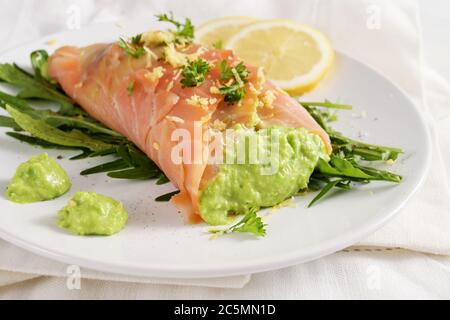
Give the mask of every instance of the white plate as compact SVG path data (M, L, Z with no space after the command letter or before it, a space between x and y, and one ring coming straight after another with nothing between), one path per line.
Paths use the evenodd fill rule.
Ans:
M154 182L133 182L110 180L104 174L86 178L79 175L81 169L97 164L97 160L75 162L67 160L71 152L50 152L51 156L66 155L61 162L73 179L73 188L67 195L54 201L29 205L18 205L8 202L1 194L0 201L0 237L30 251L49 258L88 268L124 274L157 277L190 278L205 278L253 273L280 268L312 260L334 252L357 242L385 224L405 203L413 194L423 179L430 162L430 144L425 124L416 108L400 89L375 71L343 54L338 54L335 68L318 88L304 100L320 99L340 100L354 106L354 111L341 111L337 128L353 137L368 134L365 139L370 142L402 147L406 152L391 169L403 175L405 180L399 185L384 183L374 183L344 194L334 194L310 209L305 207L314 195L297 197L297 208L282 208L268 218L268 236L258 240L246 235L232 235L210 240L205 225L186 226L173 205L153 202L155 197L173 190L170 186L155 186ZM70 235L56 226L57 212L76 191L95 191L122 200L131 215L125 231L113 237L79 237ZM28 57L31 51L39 48L54 49L45 44L51 37L58 41L57 45L67 44L81 45L117 39L119 35L146 29L143 25L123 30L110 23L68 33L62 33L10 51L0 55L0 62L17 62L23 66L29 66ZM18 164L43 151L15 141L5 136L2 130L0 134L0 189L4 190Z

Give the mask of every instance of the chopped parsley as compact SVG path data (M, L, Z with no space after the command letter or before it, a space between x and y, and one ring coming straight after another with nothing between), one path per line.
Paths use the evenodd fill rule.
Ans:
M163 22L167 22L175 26L176 30L171 32L175 35L176 42L183 44L189 44L193 42L194 38L195 28L190 19L186 18L184 23L177 22L174 18L173 13L165 14L157 15L158 21Z
M139 34L128 40L123 39L125 38L120 38L118 43L121 48L126 52L126 54L135 58L138 58L144 55L146 52L144 48L144 42L142 38L142 34Z
M210 69L208 62L200 58L194 61L188 61L188 64L183 67L182 72L183 79L181 81L182 87L196 87L201 85L205 81L206 75Z
M244 98L246 91L245 87L240 86L237 82L227 86L226 85L219 88L220 93L224 96L224 101L230 104L234 104L238 103Z
M127 88L128 96L131 96L133 94L135 86L135 82L133 79L129 84Z
M228 83L219 88L220 93L224 96L224 101L230 104L235 104L240 102L244 97L246 93L245 83L247 83L248 79L249 73L244 63L240 63L234 67L229 66L228 62L224 59L220 64L220 79Z
M218 234L241 233L248 233L252 234L256 236L262 237L266 235L266 224L264 224L261 218L257 216L258 208L252 208L239 222L229 228L225 230L221 230L215 229L210 230L210 233Z

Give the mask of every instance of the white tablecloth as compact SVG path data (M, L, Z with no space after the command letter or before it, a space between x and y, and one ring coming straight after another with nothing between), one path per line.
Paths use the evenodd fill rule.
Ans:
M449 172L444 159L450 159L450 86L447 82L450 78L448 59L450 48L445 42L450 25L445 16L450 6L443 1L423 0L420 13L416 1L359 0L309 0L301 2L288 0L204 1L160 1L151 3L140 1L64 1L0 0L0 40L9 47L64 29L77 27L76 11L80 13L80 25L109 21L119 21L127 17L151 19L153 14L170 10L178 14L192 17L197 23L208 17L223 15L247 15L292 18L317 26L330 36L336 48L343 50L378 69L404 88L426 114L434 137L433 169L421 191L410 204L393 221L357 246L313 262L282 270L232 279L201 282L176 282L178 286L157 284L151 279L125 279L93 272L86 272L95 280L83 279L80 290L68 290L60 267L48 261L43 261L5 243L0 243L0 269L13 272L0 272L0 298L196 298L200 299L247 298L450 298L450 239ZM244 287L240 290L209 288L204 287L226 287ZM426 40L421 42L422 26ZM168 279L156 283L174 283ZM419 13L423 18L423 25L419 20ZM105 281L112 278L119 281Z

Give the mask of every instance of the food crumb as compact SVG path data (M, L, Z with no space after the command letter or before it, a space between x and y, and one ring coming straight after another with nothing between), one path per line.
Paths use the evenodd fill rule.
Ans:
M48 45L55 45L57 42L58 41L54 38L50 39L45 43Z
M386 164L391 165L392 165L396 162L392 159L390 159L386 161Z

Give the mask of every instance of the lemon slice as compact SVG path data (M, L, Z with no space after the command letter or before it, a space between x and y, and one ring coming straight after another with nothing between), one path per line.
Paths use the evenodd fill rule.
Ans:
M212 46L219 43L225 44L229 39L232 36L250 24L258 20L254 18L247 17L241 16L242 17L224 17L216 19L210 20L201 25L196 31L196 37L198 42L211 47Z
M328 39L319 31L307 26L288 20L270 20L257 22L247 26L230 38L225 47L233 50L241 58L245 61L256 66L264 67L267 75L276 85L294 95L306 92L314 88L323 78L332 66L334 58L334 52Z

